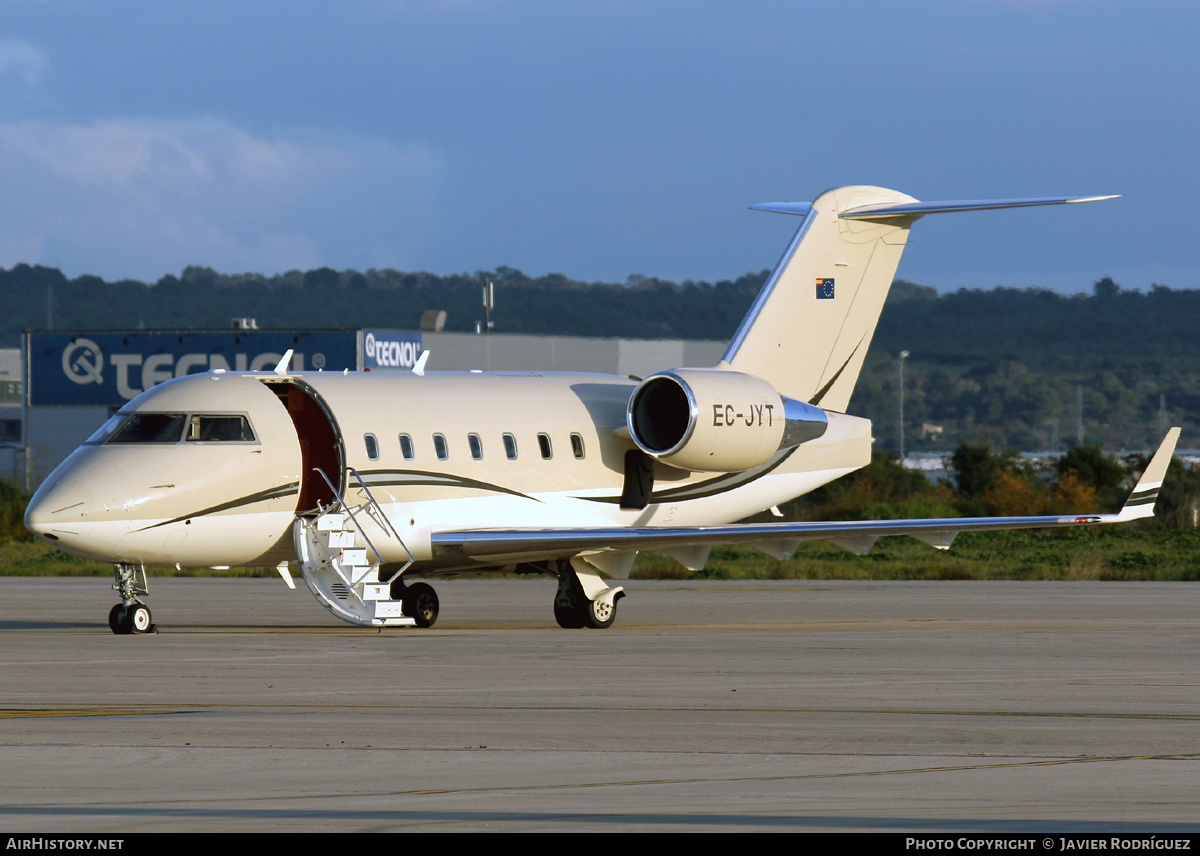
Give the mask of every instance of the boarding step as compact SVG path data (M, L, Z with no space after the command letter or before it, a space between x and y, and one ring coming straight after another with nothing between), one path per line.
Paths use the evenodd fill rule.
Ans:
M294 539L301 570L306 583L319 601L339 618L366 626L414 626L416 620L404 615L401 601L391 601L390 584L379 579L378 563L368 560L368 549L359 546L360 536L350 515L344 512L333 511L314 518L297 517L294 530Z

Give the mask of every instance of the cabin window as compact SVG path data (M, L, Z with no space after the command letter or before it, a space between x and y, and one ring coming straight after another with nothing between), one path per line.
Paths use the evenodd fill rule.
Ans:
M541 457L548 460L552 458L552 447L549 435L544 433L539 433L537 436Z
M111 443L178 443L182 436L186 417L185 413L135 413L107 440Z
M482 443L478 434L470 433L467 436L471 455L474 460L481 460L483 457Z
M189 417L185 439L190 442L252 442L256 439L247 418L240 415L208 415L194 414Z
M413 443L410 435L404 434L399 434L399 442L402 455L405 460L411 460L414 456L414 452Z
M369 460L376 461L379 459L379 448L377 439L374 434L368 433L364 435L364 441L366 453Z
M577 433L571 433L570 437L573 455L577 459L583 459L585 455L584 441L581 435Z
M434 433L433 439L436 457L440 460L448 460L448 449L446 439L441 433Z
M517 460L518 456L518 452L516 440L514 435L510 433L503 433L503 442L507 459L512 460Z

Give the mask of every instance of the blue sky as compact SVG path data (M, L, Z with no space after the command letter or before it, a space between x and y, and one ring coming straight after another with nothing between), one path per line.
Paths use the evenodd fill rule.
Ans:
M1200 178L1194 155L1200 132L1200 3L1081 0L911 0L907 2L625 2L621 0L396 0L170 3L135 0L0 0L0 266L36 262L79 274L152 280L195 263L227 272L388 267L445 274L507 266L587 280L623 281L630 275L716 280L773 265L796 220L747 210L753 202L807 199L840 184L880 184L926 199L1120 193L1123 199L1091 205L932 217L915 226L899 275L941 288L1041 285L1076 293L1107 274L1129 288L1200 288L1200 243L1194 237Z

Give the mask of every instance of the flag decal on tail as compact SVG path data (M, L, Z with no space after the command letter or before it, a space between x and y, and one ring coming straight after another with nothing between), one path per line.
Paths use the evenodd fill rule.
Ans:
M816 299L833 299L835 295L834 285L835 281L834 278L816 278Z

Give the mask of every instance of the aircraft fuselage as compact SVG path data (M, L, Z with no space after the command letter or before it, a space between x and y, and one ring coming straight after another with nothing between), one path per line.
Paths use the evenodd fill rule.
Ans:
M635 448L626 428L626 406L636 381L612 375L524 372L370 373L209 373L164 382L136 398L52 473L31 501L26 521L37 535L70 552L104 561L202 567L269 565L296 559L291 530L297 514L327 506L336 499L318 469L351 501L363 500L360 483L346 475L352 468L380 503L421 566L442 570L476 563L430 553L429 533L442 529L621 526L704 525L738 520L813 489L870 461L869 421L832 413L825 437L779 453L764 465L736 474L695 473L657 464L650 502L642 509L620 508L626 453ZM733 435L741 422L761 417L731 404L708 416ZM373 539L387 561L405 561L404 551L393 539ZM203 435L210 425L226 431Z

